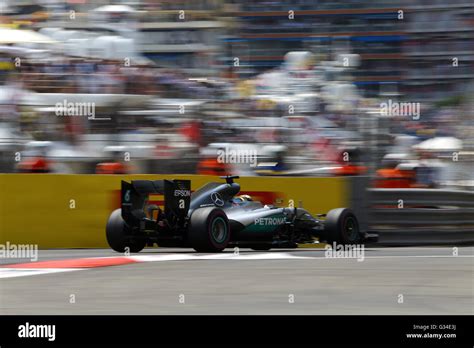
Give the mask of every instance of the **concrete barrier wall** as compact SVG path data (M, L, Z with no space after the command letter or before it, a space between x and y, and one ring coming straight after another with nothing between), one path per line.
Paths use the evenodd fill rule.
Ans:
M105 226L110 212L119 207L119 197L120 181L141 179L148 180L173 179L191 179L193 191L210 181L223 181L217 177L196 175L69 175L44 174L0 174L0 245L8 242L18 244L38 244L40 248L97 248L108 247L105 236ZM297 207L301 201L304 208L313 213L325 213L331 209L351 205L349 178L340 177L333 178L259 177L244 177L238 180L241 185L242 193L247 193L264 202L286 206L291 198Z
M369 229L379 234L379 244L388 245L406 245L447 244L474 243L474 192L457 190L435 189L379 189L369 189L369 197L371 205L368 219L370 223Z

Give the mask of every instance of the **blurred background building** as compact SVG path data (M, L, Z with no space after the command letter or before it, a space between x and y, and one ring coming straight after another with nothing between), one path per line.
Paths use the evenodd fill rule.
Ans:
M279 66L288 51L310 50L324 56L348 51L360 55L361 65L353 74L353 81L366 96L376 96L386 91L410 94L413 98L433 100L457 95L466 89L473 73L474 28L472 19L474 14L474 2L463 0L450 2L434 0L416 1L364 1L350 2L342 0L336 1L232 1L236 6L235 17L239 19L240 24L235 36L227 39L232 50L242 57L250 75ZM459 58L458 74L453 74L450 70L453 58ZM294 11L294 19L289 21L289 11Z

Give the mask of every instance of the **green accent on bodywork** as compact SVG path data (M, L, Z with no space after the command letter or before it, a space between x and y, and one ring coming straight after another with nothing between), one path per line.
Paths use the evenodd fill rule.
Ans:
M286 223L286 218L284 214L280 213L274 215L266 216L261 218L257 218L253 223L245 227L241 232L262 233L268 233L272 232L279 227Z
M213 236L212 236L216 242L221 243L226 239L227 235L227 227L224 219L220 217L218 217L212 221L212 224L211 229L214 229L215 225L217 222L221 222L224 229L224 232L221 239L217 239L213 232Z

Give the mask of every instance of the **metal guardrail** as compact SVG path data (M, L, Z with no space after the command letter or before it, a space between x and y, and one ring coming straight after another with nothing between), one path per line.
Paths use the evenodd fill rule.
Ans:
M369 194L370 209L369 214L369 230L379 232L379 243L384 244L441 244L474 243L474 192L438 189L370 189Z

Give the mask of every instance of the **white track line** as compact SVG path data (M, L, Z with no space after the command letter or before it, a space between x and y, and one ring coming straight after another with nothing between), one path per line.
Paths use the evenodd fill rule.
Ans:
M359 259L356 257L327 257L321 256L317 257L311 256L297 256L287 253L278 253L273 252L269 253L260 253L238 254L231 253L215 254L197 254L193 253L187 254L168 254L140 255L124 257L140 263L149 262L186 261L209 260L280 260L288 259L305 260L316 260ZM16 268L0 267L0 278L10 278L67 272L89 269L90 268ZM454 259L459 258L474 258L474 255L460 255L456 256L450 255L381 255L377 256L364 256L364 259L388 259L413 258L417 259L448 258ZM92 257L87 259L95 259L98 257ZM127 265L132 265L135 263L131 263ZM101 267L92 267L95 268L103 268Z
M0 278L13 278L27 276L32 276L37 275L57 273L75 271L81 270L82 269L77 269L55 268L38 269L16 268L0 268Z
M144 255L130 256L130 258L138 262L146 262L169 261L203 260L255 260L290 259L310 259L314 257L306 256L297 256L287 253L276 253L272 252L274 253L242 254L227 253L219 254L208 254L204 255L200 254L190 254L152 255Z
M474 255L460 255L456 256L450 255L381 255L379 256L365 256L365 258L377 259L388 258L455 258L453 259L460 258L474 258Z

